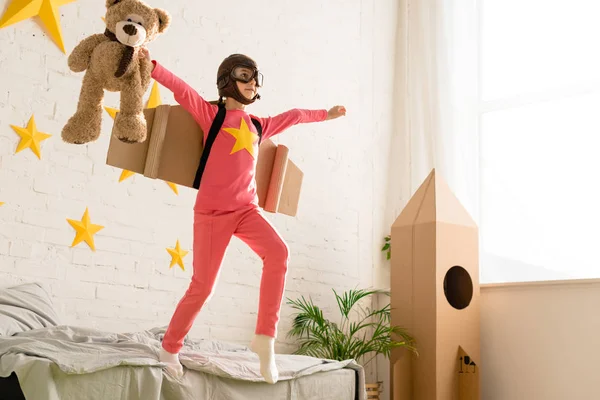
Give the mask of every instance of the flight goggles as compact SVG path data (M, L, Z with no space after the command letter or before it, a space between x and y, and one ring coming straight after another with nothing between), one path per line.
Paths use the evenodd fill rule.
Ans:
M231 71L230 75L232 79L243 82L243 83L247 83L254 79L257 87L262 87L264 78L261 72L256 69L252 67L241 65L236 65Z

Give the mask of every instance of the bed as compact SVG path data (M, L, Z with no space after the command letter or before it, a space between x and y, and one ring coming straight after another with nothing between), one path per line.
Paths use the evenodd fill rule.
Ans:
M180 380L176 380L166 373L165 366L158 361L158 353L165 328L161 327L130 333L116 333L76 326L62 325L51 306L51 299L41 284L29 283L0 290L0 400L140 399L147 400L196 399L233 400L237 399L328 400L366 400L363 368L352 360L338 361L288 354L278 354L276 359L281 379L274 385L266 383L259 372L258 357L245 346L218 341L186 338L180 357L186 371Z

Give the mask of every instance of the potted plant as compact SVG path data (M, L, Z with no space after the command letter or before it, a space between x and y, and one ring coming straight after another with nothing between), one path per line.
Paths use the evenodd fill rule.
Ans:
M379 290L351 289L340 295L333 289L341 316L338 324L324 317L323 311L309 297L308 301L304 296L294 300L287 298L287 303L296 311L291 329L287 334L287 338L295 338L299 343L299 347L293 354L307 355L314 357L340 361L352 359L364 366L368 365L379 353L389 359L393 348L403 347L417 354L414 338L402 328L398 326L391 326L391 309L389 303L381 308L362 307L360 301L375 294L384 294L388 296L390 292Z
M391 235L388 235L384 237L384 244L381 250L382 252L386 252L386 256L387 260L390 260L391 258Z

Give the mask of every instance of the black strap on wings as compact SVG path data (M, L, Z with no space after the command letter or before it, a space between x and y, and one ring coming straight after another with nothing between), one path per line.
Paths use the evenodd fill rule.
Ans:
M254 125L258 133L259 139L259 145L261 144L262 136L262 127L260 123L257 119L253 118L251 118L252 122Z
M224 103L220 102L218 105L219 109L211 125L207 138L196 173L193 185L194 189L199 189L202 176L204 172L210 151L218 133L219 133L225 117L226 111ZM259 121L255 118L251 118L252 122L257 130L259 138L259 146L262 139L262 127Z

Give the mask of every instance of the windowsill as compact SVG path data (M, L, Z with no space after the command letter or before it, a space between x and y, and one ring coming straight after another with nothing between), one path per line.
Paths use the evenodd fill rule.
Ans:
M529 281L511 282L489 283L480 284L480 289L497 289L508 288L531 287L558 286L571 286L594 285L600 285L600 278L590 278L586 279L578 279L556 280ZM376 289L391 292L392 288L386 287Z
M591 278L589 279L579 279L557 280L534 281L512 282L494 283L490 283L480 284L480 289L493 289L500 288L523 287L561 286L591 285L595 285L600 284L600 278Z

